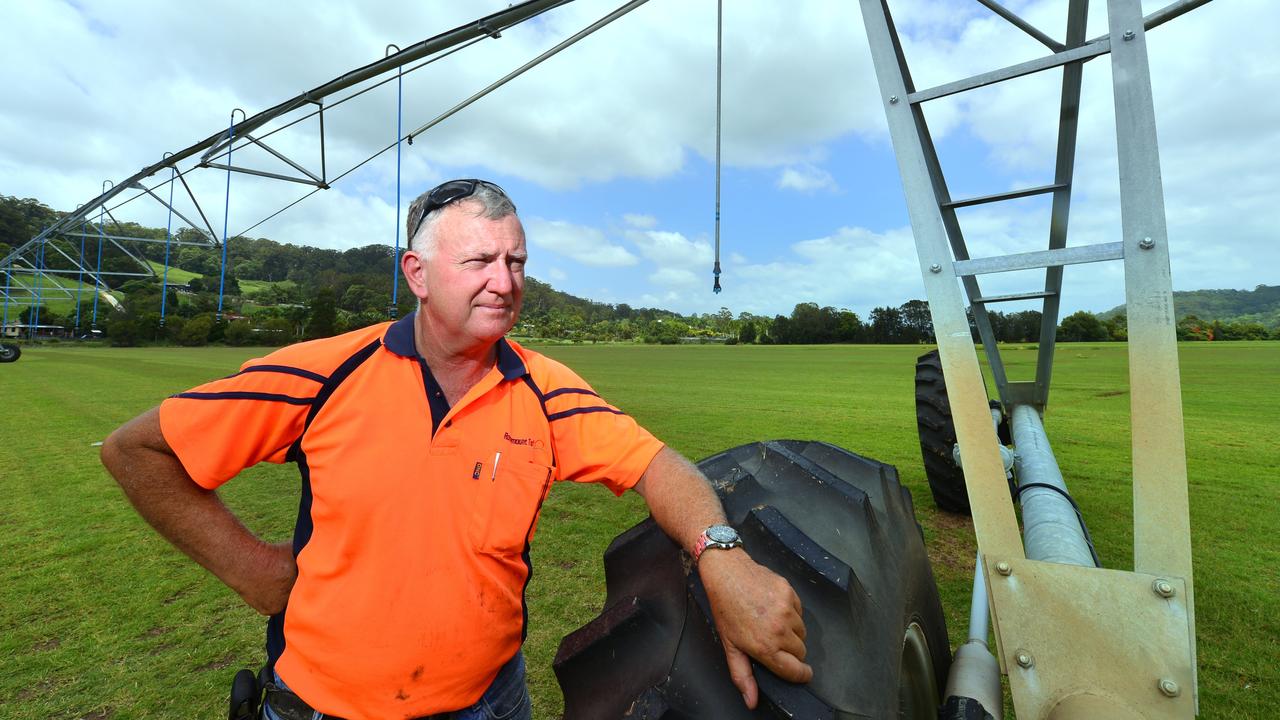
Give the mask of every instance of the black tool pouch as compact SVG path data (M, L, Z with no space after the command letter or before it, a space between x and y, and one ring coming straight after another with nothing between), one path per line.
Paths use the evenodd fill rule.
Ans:
M247 669L241 669L235 675L230 695L229 712L229 720L257 720L264 689L264 684L260 676Z

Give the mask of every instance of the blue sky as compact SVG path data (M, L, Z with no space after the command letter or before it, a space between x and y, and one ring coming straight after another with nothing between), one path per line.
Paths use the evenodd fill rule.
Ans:
M481 176L503 184L521 209L532 253L529 274L582 297L686 312L787 313L796 302L811 301L860 312L923 296L905 205L855 2L726 3L721 248L724 294L710 293L714 210L715 1L654 0L403 147L401 206L443 178ZM226 0L189 5L146 0L106 2L0 4L0 74L8 93L0 112L0 192L69 209L95 196L104 179L117 180L224 127L232 106L252 114L382 56L387 43L406 46L505 6L505 1L251 3ZM1280 179L1280 52L1273 41L1280 5L1260 0L1218 0L1148 34L1176 289L1244 288L1277 283ZM977 195L1051 182L1059 74L1051 72L925 106L954 197ZM1044 55L1046 50L971 0L890 1L919 88ZM405 77L404 127L414 128L617 6L605 0L580 0ZM337 249L395 240L396 165L393 151L248 234ZM1086 64L1071 244L1118 240L1119 218L1108 57ZM329 175L345 170L395 139L395 83L326 112ZM973 256L1042 249L1047 239L1047 201L1034 199L960 214ZM307 190L303 186L234 175L227 219L232 233L247 228ZM1067 268L1062 310L1105 310L1124 300L1119 264ZM313 119L271 137L270 143L314 170L319 165ZM1051 35L1061 39L1066 0L1011 0L1007 4ZM188 176L215 229L222 228L225 174L201 169ZM1043 280L1024 272L984 279L986 293L1039 290ZM157 203L138 201L120 209L116 216L163 227L167 214ZM271 171L279 165L259 150L238 151L237 161ZM1106 32L1104 1L1091 3L1090 37ZM1165 3L1143 2L1146 13Z

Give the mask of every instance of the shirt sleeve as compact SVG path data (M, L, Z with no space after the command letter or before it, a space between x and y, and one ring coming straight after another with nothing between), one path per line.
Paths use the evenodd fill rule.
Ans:
M238 373L171 396L160 405L160 426L165 439L195 482L206 489L214 489L246 468L263 461L284 463L289 448L302 433L308 413L326 379L323 375L288 363L279 352L246 362Z
M664 445L630 416L608 403L577 375L562 366L553 388L545 394L544 401L555 445L558 476L562 480L602 483L617 496L633 487Z

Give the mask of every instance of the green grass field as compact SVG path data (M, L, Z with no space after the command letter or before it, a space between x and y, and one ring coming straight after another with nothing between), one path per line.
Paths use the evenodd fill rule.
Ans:
M243 294L250 295L261 292L269 287L289 288L296 287L296 283L289 280L276 281L256 280L245 280L243 279L238 281Z
M155 273L157 278L166 278L169 283L181 285L186 285L192 278L202 277L201 273L195 273L171 266L167 269L167 274L163 263L152 261L147 261Z
M28 346L19 362L0 369L0 718L174 718L222 716L233 670L262 663L262 620L226 589L168 545L139 520L98 462L96 446L113 428L172 393L234 370L242 360L266 351L240 348L148 349ZM963 638L975 545L968 520L935 512L920 465L912 395L915 346L758 347L548 346L544 351L574 367L600 391L677 449L696 459L741 443L774 438L823 439L896 466L913 494L940 586L953 643ZM1280 598L1280 440L1280 343L1185 344L1181 347L1196 580L1201 710L1209 718L1272 718L1280 701L1280 622L1270 613ZM1125 346L1118 344L1064 344L1059 346L1047 425L1060 465L1083 508L1105 566L1127 570L1132 565ZM536 718L559 718L562 699L549 665L560 638L594 616L603 602L602 553L612 537L645 516L643 504L631 494L618 500L601 488L560 486L547 502L535 545L528 655ZM274 540L288 538L297 506L298 475L290 465L251 468L225 487L224 497L252 529ZM1036 353L1011 347L1004 356L1015 376L1030 373Z
M242 279L238 281L242 293L246 295L254 294L273 286L285 288L290 288L296 285L293 281L286 280L280 281L252 280ZM169 267L167 276L169 283L184 285L188 284L192 279L205 277L203 275L174 267ZM148 261L158 277L162 277L165 271L164 264L152 261ZM208 279L213 285L213 290L216 291L218 275L215 271Z

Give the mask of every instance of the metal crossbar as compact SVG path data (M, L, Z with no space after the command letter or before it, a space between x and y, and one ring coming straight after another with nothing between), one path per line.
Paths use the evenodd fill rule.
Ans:
M1088 0L1069 0L1062 44L993 0L977 1L1053 51L1050 55L917 91L886 0L859 0L906 197L918 257L934 325L991 606L1000 665L1007 669L1019 717L1093 717L1103 706L1063 703L1070 687L1088 687L1098 697L1160 717L1190 717L1195 711L1194 604L1186 492L1186 468L1169 262L1145 32L1208 1L1181 0L1143 18L1139 0L1108 0L1108 34L1086 41ZM982 343L1005 413L1037 422L1047 406L1065 266L1111 260L1123 260L1129 340L1134 502L1134 572L1071 566L1028 559L1044 557L1041 535L1020 537L971 333L970 317ZM1045 185L953 201L922 109L925 102L1056 68L1062 73L1054 179ZM1120 241L1072 247L1066 246L1084 63L1110 54L1119 156L1121 222ZM955 210L1044 194L1053 197L1046 249L972 259ZM1041 327L1035 381L1010 382L985 309L990 303L1042 300ZM1045 283L1041 291L986 295L980 290L979 275L1042 269ZM1154 577L1175 601L1152 611L1128 590L1152 586ZM1053 605L1070 614L1071 603L1088 603L1090 610L1070 615L1078 620L1046 627L1041 609ZM1045 440L1024 433L1017 453L1053 457ZM1036 672L1019 672L1014 643L1036 647ZM1083 666L1070 660L1083 646L1109 661ZM1153 707L1151 689L1189 687L1187 694L1164 693ZM1146 624L1125 622L1132 612L1145 613ZM1024 520L1030 503L1045 492L1023 496ZM1140 659L1125 648L1146 647ZM1016 586L998 578L1020 577Z
M953 209L1009 200L1055 192L1062 190L1069 190L1069 186L1063 183L1055 183L1047 185L1000 193L960 200L954 200L940 203L941 207Z
M969 300L975 304L984 304L1004 302L1013 302L1048 298L1054 293L1044 292L1028 292L1026 293L1021 293L976 297Z
M1123 242L1113 242L1104 244L1021 253L979 259L957 260L952 264L956 276L965 276L1064 266L1069 265L1123 259L1124 255Z

